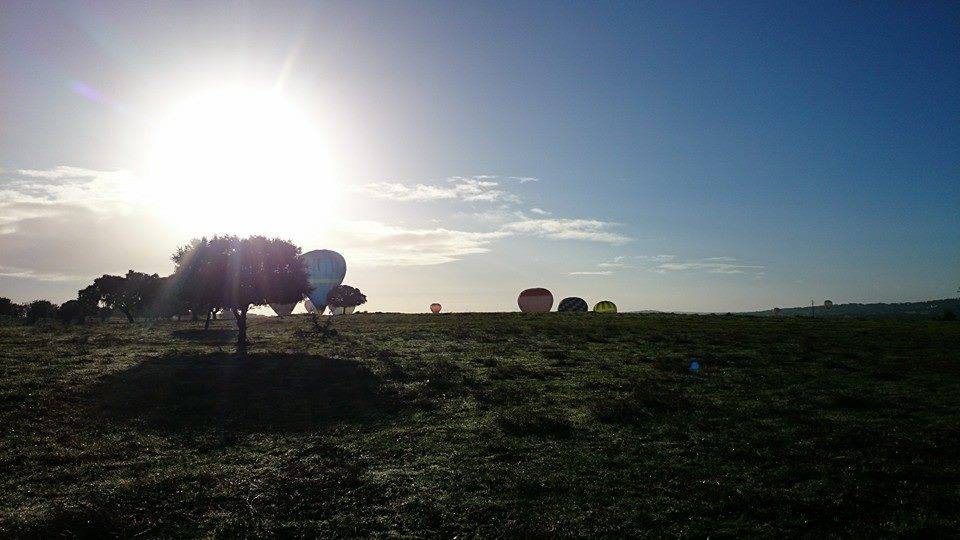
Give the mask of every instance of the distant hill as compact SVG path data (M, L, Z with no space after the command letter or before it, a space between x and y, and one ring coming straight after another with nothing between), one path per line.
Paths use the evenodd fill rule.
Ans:
M944 317L945 313L950 312L960 318L960 299L942 299L918 302L896 303L877 303L863 304L859 303L837 304L828 309L822 305L814 306L815 318L879 318L902 319L932 319ZM803 307L781 308L780 317L804 316L808 317L812 314L810 306ZM773 316L773 309L764 311L750 312L744 314L759 316Z

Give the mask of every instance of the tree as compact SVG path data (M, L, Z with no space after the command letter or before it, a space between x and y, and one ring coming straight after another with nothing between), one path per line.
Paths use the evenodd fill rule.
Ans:
M93 285L100 294L100 301L109 308L121 311L127 318L129 322L134 322L136 316L142 315L147 311L158 296L161 284L159 276L155 274L150 275L130 270L125 276L105 275L95 280Z
M26 319L29 324L33 324L42 319L49 319L55 316L57 309L56 305L46 300L35 300L27 306L25 314Z
M326 299L327 305L334 307L355 307L366 303L367 299L365 295L357 288L346 285L339 285L330 291Z
M238 347L244 348L247 343L247 312L252 305L267 305L270 301L281 302L295 302L311 291L304 265L300 257L300 248L287 241L279 239L268 239L260 235L242 239L231 238L229 242L226 288L223 305L234 313L238 329Z
M96 285L90 285L78 291L77 301L80 305L79 323L84 324L86 316L100 316L100 310L105 308L101 308L100 304L102 295Z
M72 320L81 320L83 315L83 308L81 304L78 300L70 300L63 303L56 311L56 318L65 324L69 324Z
M194 306L200 306L207 311L208 319L213 309L220 308L229 309L234 316L238 329L238 347L243 348L247 343L247 312L252 305L265 305L271 302L295 302L311 291L306 272L300 257L300 248L288 241L257 236L241 239L234 236L215 236L210 239L195 240L186 246L179 248L172 258L178 267L173 277L173 283L181 298Z
M190 309L194 322L201 312L205 315L204 330L208 329L213 315L222 305L225 286L223 282L227 269L227 254L229 250L229 237L215 237L211 240L205 238L194 239L186 245L179 247L171 258L176 266L175 271L171 278L171 287L174 295Z
M23 318L25 310L23 305L14 303L8 298L4 297L0 297L0 318L19 319Z

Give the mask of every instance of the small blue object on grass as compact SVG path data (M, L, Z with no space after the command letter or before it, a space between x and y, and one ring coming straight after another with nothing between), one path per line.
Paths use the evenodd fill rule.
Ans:
M700 368L700 365L698 361L694 360L692 360L689 369L693 372L698 372Z

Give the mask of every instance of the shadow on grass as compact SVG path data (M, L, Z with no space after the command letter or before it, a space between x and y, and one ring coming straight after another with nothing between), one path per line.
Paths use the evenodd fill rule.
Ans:
M173 356L147 360L127 370L107 377L90 391L96 417L114 421L138 423L155 429L179 431L211 430L234 433L311 431L333 423L373 421L397 410L396 400L380 390L379 379L367 368L354 362L305 355L277 354L235 355L214 354L197 356Z
M234 329L212 329L204 330L200 328L185 329L176 330L171 333L172 337L179 339L215 343L232 343L236 341L238 332Z

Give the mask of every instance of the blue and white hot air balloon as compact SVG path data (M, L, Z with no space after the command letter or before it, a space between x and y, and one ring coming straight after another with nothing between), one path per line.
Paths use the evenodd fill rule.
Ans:
M324 249L311 251L302 255L308 275L309 283L313 288L309 295L309 299L316 309L318 314L322 314L326 308L326 299L330 291L341 284L345 276L346 270L346 264L343 256L334 251Z

